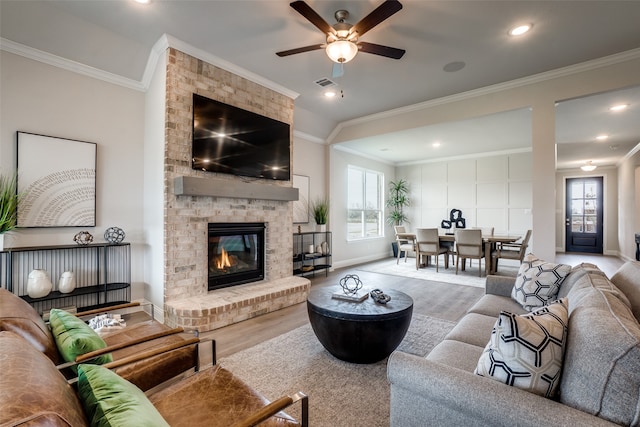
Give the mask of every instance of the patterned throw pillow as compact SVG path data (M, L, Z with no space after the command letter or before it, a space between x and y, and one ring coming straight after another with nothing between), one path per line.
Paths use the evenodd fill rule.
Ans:
M571 272L571 266L563 264L550 263L539 259L534 254L530 254L525 257L520 267L511 296L527 310L530 311L538 307L545 306L548 302L556 299L561 285L566 276Z
M493 329L491 337L478 362L475 373L545 397L553 397L559 384L567 332L568 317L567 299L565 298L525 315L517 315L506 312L501 313Z

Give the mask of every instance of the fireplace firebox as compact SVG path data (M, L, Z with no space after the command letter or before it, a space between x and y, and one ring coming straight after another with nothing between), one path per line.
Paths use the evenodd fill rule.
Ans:
M262 280L264 279L265 239L265 223L210 223L208 227L208 289L212 290Z

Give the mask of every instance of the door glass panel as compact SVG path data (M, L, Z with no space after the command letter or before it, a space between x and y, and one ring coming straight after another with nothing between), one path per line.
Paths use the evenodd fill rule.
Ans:
M577 199L582 199L584 196L584 188L583 183L573 183L571 187L571 194L572 198Z
M582 217L580 216L576 217L573 217L571 224L571 231L574 232L583 232L583 228Z
M585 216L585 228L584 232L589 233L594 233L596 232L597 222L597 216L593 215L594 216Z
M583 200L572 200L572 215L580 215L580 217L583 213Z

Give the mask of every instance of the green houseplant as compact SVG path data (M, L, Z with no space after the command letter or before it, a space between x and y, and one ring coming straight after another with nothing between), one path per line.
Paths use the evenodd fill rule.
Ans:
M410 206L410 200L408 195L409 189L407 181L403 179L396 181L389 181L389 196L386 203L387 207L391 208L387 215L387 223L390 225L401 225L406 222L409 222L407 216L404 212L404 207ZM394 259L398 254L398 242L392 242L392 248Z
M15 175L11 176L0 174L0 250L4 249L4 234L9 231L13 230L16 226L17 222L17 218L18 204L20 197L16 190L17 178Z
M320 226L321 231L325 231L322 229L326 228L326 224L328 219L329 209L329 201L325 198L317 198L311 205L311 211L316 224Z
M387 216L387 223L390 225L401 225L405 222L409 222L406 214L404 213L403 208L410 206L410 200L408 196L409 192L408 184L406 180L400 179L401 180L389 182L389 196L385 205L391 209Z

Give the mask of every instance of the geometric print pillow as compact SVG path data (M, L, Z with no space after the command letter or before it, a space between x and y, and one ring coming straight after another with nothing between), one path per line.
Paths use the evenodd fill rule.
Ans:
M563 264L550 263L539 259L534 254L528 254L521 265L511 294L512 298L522 305L526 310L530 311L538 307L545 306L548 302L556 299L561 285L564 279L571 271L571 266Z
M553 397L559 384L566 339L568 322L567 299L563 299L524 315L517 315L503 311L496 322L490 339L478 362L475 373L545 397Z

